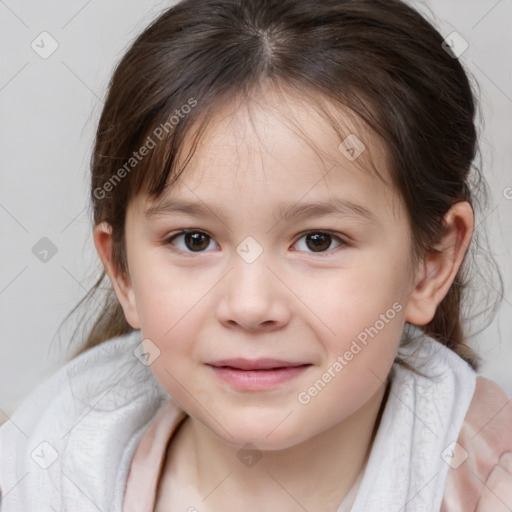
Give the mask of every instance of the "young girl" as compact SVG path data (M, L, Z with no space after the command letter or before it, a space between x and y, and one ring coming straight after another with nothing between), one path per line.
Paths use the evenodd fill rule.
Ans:
M259 511L454 512L512 510L512 404L494 382L477 376L478 357L469 347L462 314L467 256L475 225L470 177L477 146L474 96L454 48L417 12L398 0L184 0L165 12L138 37L114 72L99 126L92 163L91 199L94 211L94 241L105 270L92 292L108 277L113 288L80 353L31 394L0 431L0 511L247 512Z

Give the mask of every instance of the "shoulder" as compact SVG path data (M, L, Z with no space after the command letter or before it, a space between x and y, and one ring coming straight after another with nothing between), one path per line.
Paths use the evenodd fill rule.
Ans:
M354 511L399 510L431 511L439 510L443 497L443 488L449 468L443 458L445 450L459 434L472 399L476 384L476 373L466 362L450 349L416 329L409 329L405 340L399 350L400 359L409 365L394 364L390 375L391 386L360 488L353 507Z
M43 504L58 509L83 509L84 491L100 508L110 509L110 495L104 491L109 485L115 489L118 469L125 467L136 445L137 438L168 397L153 377L150 369L134 355L141 342L141 331L134 332L109 340L85 352L66 364L33 391L22 403L10 419L0 427L0 490L3 494L2 503L6 511L35 510ZM36 496L43 496L44 500L38 502ZM64 495L68 501L66 505L61 499Z
M141 341L141 331L133 331L127 334L114 338L88 350L65 364L29 394L0 431L5 436L5 427L13 423L28 436L34 430L44 424L55 424L54 427L63 430L63 426L57 426L57 421L66 423L81 419L82 415L88 411L99 411L106 412L116 410L132 400L148 387L152 389L154 382L149 367L141 363L134 353Z
M475 391L457 440L457 458L451 466L447 477L442 512L449 512L460 510L475 510L477 502L494 467L498 465L503 454L512 451L512 400L496 383L489 379L479 376L476 383Z

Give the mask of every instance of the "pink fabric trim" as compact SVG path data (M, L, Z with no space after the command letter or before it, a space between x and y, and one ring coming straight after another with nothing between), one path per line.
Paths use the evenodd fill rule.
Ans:
M153 512L155 503L157 487L164 460L167 445L178 426L187 416L185 412L178 408L173 402L169 401L161 409L140 441L133 456L127 481L122 512Z
M476 388L457 441L468 454L467 459L457 468L453 467L449 469L445 489L441 512L472 512L476 510L477 503L490 473L503 453L512 451L512 401L496 383L484 377L477 377Z
M512 451L512 401L496 383L483 377L477 377L475 392L457 441L468 454L468 458L458 467L449 468L442 505L440 512L473 512L489 475L503 453ZM165 456L167 446L180 423L187 415L170 400L159 412L141 439L133 457L128 477L123 505L123 512L153 512L156 498L157 487ZM363 475L362 471L338 510L339 512L349 510L356 496Z
M167 446L182 420L187 417L186 413L180 409L172 402L168 402L159 412L148 429L142 437L137 447L131 464L127 481L123 503L123 512L153 512L155 507L157 488L165 458ZM356 497L364 473L363 469L357 477L353 485L340 505L336 512L349 512Z

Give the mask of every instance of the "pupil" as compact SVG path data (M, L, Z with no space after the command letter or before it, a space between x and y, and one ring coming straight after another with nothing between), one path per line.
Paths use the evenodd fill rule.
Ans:
M193 251L200 251L208 247L209 243L209 236L196 232L194 233L189 233L185 234L185 242L188 248ZM319 233L307 235L306 242L309 248L314 251L320 252L329 248L330 244L330 235Z
M189 233L185 234L185 242L188 248L193 251L199 251L209 246L208 236L201 233L196 232L194 233Z
M311 234L306 236L306 242L311 250L319 250L316 252L320 252L326 249L330 246L330 235L326 234L318 233L314 233L316 234ZM308 243L311 242L311 245Z

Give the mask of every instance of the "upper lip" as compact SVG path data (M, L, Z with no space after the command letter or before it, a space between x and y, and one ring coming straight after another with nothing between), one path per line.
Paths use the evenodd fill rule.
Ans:
M229 367L244 370L260 370L277 368L296 367L310 364L308 363L287 361L275 359L267 358L253 359L253 360L242 358L235 358L233 359L225 359L207 363L208 365L216 367Z

